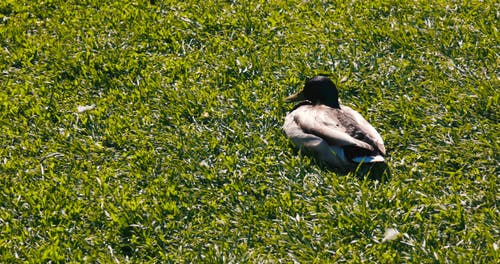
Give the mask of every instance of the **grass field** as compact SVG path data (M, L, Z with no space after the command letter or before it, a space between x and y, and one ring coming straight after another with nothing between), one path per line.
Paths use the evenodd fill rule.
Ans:
M476 1L324 1L109 1L103 0L45 1L5 0L0 2L0 263L73 262L152 262L259 262L494 263L500 260L499 158L500 4L494 0ZM281 130L284 117L292 107L281 100L301 88L306 77L328 72L338 85L342 102L361 112L375 126L385 140L392 175L385 182L351 175L338 175L311 157L297 152Z

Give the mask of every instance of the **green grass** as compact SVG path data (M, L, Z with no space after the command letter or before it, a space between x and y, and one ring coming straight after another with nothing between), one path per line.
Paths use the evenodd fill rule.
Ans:
M9 0L0 2L0 262L268 262L491 263L500 260L499 165L499 115L500 53L498 25L500 5L495 1L334 1L209 1L68 1L25 1ZM283 104L281 99L301 88L305 79L319 73L329 73L340 86L341 102L359 110L383 135L393 176L384 182L336 174L311 157L299 154L280 130L285 115L294 106ZM401 234L394 240L382 242L387 228L396 228ZM77 107L93 105L95 109L79 112Z

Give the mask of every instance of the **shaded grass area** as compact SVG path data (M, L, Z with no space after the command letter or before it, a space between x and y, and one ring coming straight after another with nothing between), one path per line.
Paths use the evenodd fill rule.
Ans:
M289 1L175 3L168 1L46 1L38 3L8 0L0 3L0 143L0 181L2 187L0 205L0 254L2 262L40 261L69 262L157 262L161 261L252 262L450 262L492 262L499 259L499 106L499 4L493 1L470 1L466 3L443 1L352 1L344 3ZM383 183L353 176L336 174L313 159L295 151L280 129L289 107L281 100L301 87L305 78L320 73L329 73L339 85L342 102L358 110L381 132L388 150L392 177ZM401 234L394 240L382 243L387 228L397 229ZM90 106L87 111L79 111L78 106Z

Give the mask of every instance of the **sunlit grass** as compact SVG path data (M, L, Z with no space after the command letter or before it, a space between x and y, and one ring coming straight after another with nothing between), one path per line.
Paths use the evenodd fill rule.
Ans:
M494 1L354 1L334 3L318 1L205 2L135 1L6 1L0 2L0 181L2 185L0 207L0 262L254 262L341 262L490 263L499 260L499 107L499 4ZM329 73L340 88L342 102L360 111L384 136L392 176L383 182L346 175L337 175L312 158L296 151L280 129L285 116L292 106L283 104L281 99L299 89L306 78L319 73Z

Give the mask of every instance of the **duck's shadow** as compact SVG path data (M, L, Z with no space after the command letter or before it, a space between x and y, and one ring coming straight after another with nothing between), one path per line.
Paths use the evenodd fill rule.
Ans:
M357 168L349 170L350 169L340 169L329 164L323 161L317 159L312 156L306 151L294 149L294 155L300 155L303 159L306 155L311 159L312 163L316 165L325 170L333 172L338 175L345 176L349 174L354 175L359 179L363 180L366 179L376 181L383 183L389 181L392 177L391 169L387 163L380 162L376 163L370 163L360 164Z
M339 175L345 176L349 174L353 175L362 180L366 179L376 181L383 183L387 182L391 179L392 175L389 165L381 162L379 163L361 164L353 170L348 170L336 168L329 165L323 162L320 166Z

